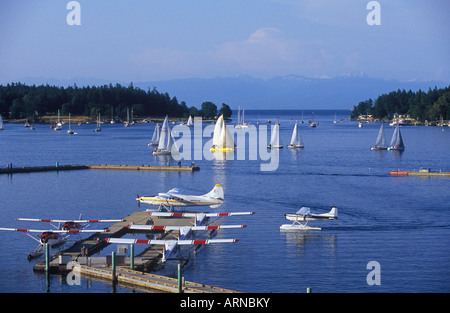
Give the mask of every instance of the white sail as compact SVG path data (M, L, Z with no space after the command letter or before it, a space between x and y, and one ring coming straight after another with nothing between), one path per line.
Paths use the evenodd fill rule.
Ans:
M378 135L375 145L378 146L384 147L385 145L385 140L384 129L383 125L381 125Z
M400 129L398 123L395 129L391 140L390 145L388 148L388 150L403 150L405 149L401 134Z
M221 115L218 119L215 125L213 136L213 146L218 146L220 142L220 137L222 129L223 119L223 115Z
M287 147L292 148L303 148L304 146L301 139L300 134L298 130L298 122L296 122L294 126L293 132L291 138L290 145Z
M275 124L273 127L271 135L271 139L270 144L268 147L269 148L282 148L283 146L280 141L279 134L279 124Z
M234 140L226 125L222 115L221 115L216 123L214 131L213 140L213 146L210 151L222 151L231 150L235 148L235 145Z
M161 129L160 134L158 146L153 152L154 155L166 155L170 154L174 151L178 151L179 149L176 145L172 134L168 123L168 116L166 116Z
M161 127L158 122L154 130L151 141L148 145L150 146L153 145L158 145L159 143L160 133L160 129Z
M2 121L2 117L0 114L0 130L4 130L3 119Z
M220 145L223 147L221 148L234 149L235 147L234 140L226 125L224 120L222 120L221 142Z
M193 126L193 121L191 116L189 116L188 120L186 125L189 127Z
M370 148L373 150L386 150L387 148L385 144L385 141L384 128L382 124L379 130L375 145Z
M171 148L168 146L170 142L170 134L169 136L170 129L168 125L168 117L167 115L163 123L160 135L158 147L158 150L167 150Z

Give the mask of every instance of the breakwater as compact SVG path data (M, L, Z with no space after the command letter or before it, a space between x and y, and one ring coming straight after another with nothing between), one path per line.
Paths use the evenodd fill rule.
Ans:
M27 173L38 172L57 171L78 170L91 169L100 170L115 170L156 171L162 171L185 172L191 172L200 170L200 167L196 166L158 166L142 165L138 166L134 165L71 165L61 165L56 162L55 166L46 166L24 167L13 167L12 164L8 164L6 168L0 168L0 174L6 174Z

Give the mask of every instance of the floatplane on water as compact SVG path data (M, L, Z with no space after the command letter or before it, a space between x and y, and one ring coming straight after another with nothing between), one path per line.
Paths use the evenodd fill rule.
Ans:
M17 221L47 222L55 229L34 229L12 228L0 228L0 231L14 231L23 232L31 238L39 243L38 247L32 252L28 254L28 259L30 260L44 254L44 245L48 243L50 247L57 247L65 243L71 235L76 234L80 235L80 233L91 233L108 232L110 229L84 229L91 225L91 223L110 222L119 222L124 220L69 220L47 219L21 218L16 218ZM35 236L31 235L30 233L39 234ZM53 223L58 223L58 226L51 224Z
M338 218L338 212L337 208L333 206L330 212L321 214L312 214L309 207L303 207L294 214L285 214L285 218L294 222L291 224L284 224L280 226L280 230L288 231L307 230L321 230L321 227L314 227L308 226L308 221L327 220L332 220Z
M224 200L224 194L222 186L220 184L216 184L213 189L209 192L203 195L198 196L194 195L188 195L182 194L182 190L179 188L174 188L164 193L158 193L158 195L149 197L143 196L137 196L138 206L142 203L158 206L160 211L164 210L169 211L173 211L173 207L200 206L208 206L211 208L218 208L223 204Z

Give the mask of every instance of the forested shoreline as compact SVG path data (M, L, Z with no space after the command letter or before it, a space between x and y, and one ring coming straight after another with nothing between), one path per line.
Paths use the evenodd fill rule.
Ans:
M6 119L35 119L37 123L41 117L52 115L56 115L59 109L62 115L78 115L87 116L95 119L98 114L108 118L115 118L123 120L127 117L127 111L133 111L134 116L166 116L184 118L190 116L199 116L210 118L222 113L227 116L231 116L231 111L228 105L223 103L219 111L214 103L208 101L201 103L201 110L193 106L189 107L184 101L179 102L176 97L170 97L168 93L160 93L155 88L145 91L139 88L135 88L132 83L127 87L121 85L87 86L79 87L75 84L67 87L61 87L46 85L27 85L20 83L12 83L5 85L0 85L0 114Z
M351 115L351 119L356 119L361 115L371 115L376 119L392 119L394 114L407 115L416 120L421 122L430 121L437 121L441 119L450 120L450 85L449 87L437 89L435 86L434 90L430 88L427 92L420 90L416 92L411 91L399 90L380 95L375 101L371 99L359 102L358 106L354 106Z

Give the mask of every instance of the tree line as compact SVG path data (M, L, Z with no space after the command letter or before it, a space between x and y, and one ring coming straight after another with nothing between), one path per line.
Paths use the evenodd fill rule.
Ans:
M230 107L224 103L218 112L216 105L209 101L203 102L200 110L193 106L189 108L184 101L179 102L176 97L170 97L167 92L161 93L155 88L145 91L139 88L135 88L132 83L127 87L121 85L87 86L79 87L75 84L66 88L46 85L32 86L20 83L13 83L5 85L0 85L0 113L3 117L12 119L35 118L37 122L41 116L56 115L59 109L62 115L81 115L95 118L99 113L103 116L118 118L124 120L127 115L127 110L133 110L134 116L165 116L176 117L201 116L205 118L212 118L222 113L228 117L232 114Z
M356 106L354 106L351 115L351 119L356 119L360 115L371 115L375 118L380 119L391 119L395 113L407 115L421 122L430 121L439 121L441 117L445 120L450 120L450 86L438 89L435 86L434 90L430 88L427 92L420 90L416 92L401 90L394 91L387 94L382 94L374 101L370 99L361 102Z

